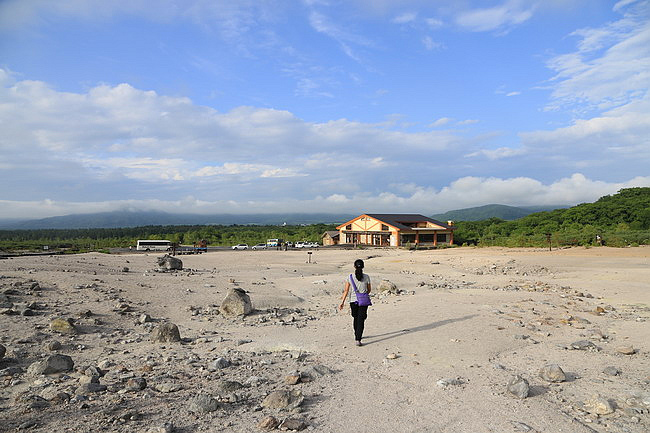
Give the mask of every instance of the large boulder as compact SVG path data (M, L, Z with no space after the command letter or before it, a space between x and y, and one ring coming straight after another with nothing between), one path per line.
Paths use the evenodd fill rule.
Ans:
M168 342L181 342L180 332L176 324L170 323L162 323L154 330L151 337L152 341L165 343Z
M220 305L219 311L225 316L241 316L249 314L253 311L253 309L250 298L245 291L239 288L232 288L228 293Z
M28 374L32 375L51 374L73 371L74 363L71 357L66 355L56 354L47 357L46 359L32 363L28 369Z
M378 288L378 292L380 293L387 294L396 294L398 293L398 289L396 285L395 284L388 280L384 279L385 280L382 280Z
M181 260L166 253L165 255L157 259L157 263L160 271L183 270L183 264Z

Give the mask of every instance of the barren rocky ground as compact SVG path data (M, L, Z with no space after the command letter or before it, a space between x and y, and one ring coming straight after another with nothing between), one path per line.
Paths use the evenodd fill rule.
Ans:
M220 251L197 256L182 256L181 270L159 269L158 254L42 256L0 259L0 431L243 432L281 429L332 432L650 432L650 247L622 249L602 248L553 250L486 248L461 248L433 251L408 251L384 249L314 251L310 264L304 251ZM364 258L374 291L362 347L354 346L350 313L334 311L355 258ZM250 312L244 304L241 314L224 299L229 293L253 304Z

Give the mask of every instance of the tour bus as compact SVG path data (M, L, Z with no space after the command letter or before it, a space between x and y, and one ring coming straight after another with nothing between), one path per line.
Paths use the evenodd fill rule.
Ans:
M141 251L167 251L171 250L172 246L171 241L167 240L138 240L136 250Z

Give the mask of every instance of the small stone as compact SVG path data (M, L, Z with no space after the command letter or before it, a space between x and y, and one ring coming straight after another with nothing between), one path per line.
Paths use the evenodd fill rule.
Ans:
M173 433L174 431L174 427L172 423L168 422L167 422L163 424L163 425L151 427L147 432L148 433Z
M175 324L171 323L162 323L153 332L151 337L152 341L157 342L180 342L181 340L179 330Z
M570 347L575 350L596 350L597 348L594 343L591 342L587 340L582 340L571 343Z
M75 394L80 395L86 395L92 393L97 393L102 392L107 390L107 386L97 383L85 383L80 386L75 390Z
M182 389L181 385L169 382L164 382L166 383L156 384L154 388L155 389L160 392L165 393L169 393L177 391Z
M45 360L35 362L28 367L28 374L33 375L50 374L73 371L74 363L70 356L58 354L48 356Z
M636 351L633 346L629 345L625 345L627 346L621 346L616 348L616 351L619 353L626 355L632 355L636 353Z
M447 378L445 379L441 379L436 382L437 386L444 388L448 387L449 386L455 386L464 384L463 380L459 378Z
M146 380L142 377L136 377L128 379L125 389L128 391L135 392L142 390L146 388L147 384Z
M303 420L295 418L286 418L278 427L282 430L301 431L307 428L307 424Z
M58 318L51 321L50 326L50 330L63 334L67 334L69 335L76 334L77 330L73 323L72 319L66 319Z
M301 380L300 374L292 374L285 376L284 382L288 385L295 385L299 383L300 383L300 378Z
M150 315L148 314L143 314L138 318L139 323L143 324L145 323L152 322L152 319Z
M584 406L587 411L592 414L599 415L607 415L613 413L615 410L613 406L608 399L595 395L590 399L584 402Z
M621 374L622 372L619 368L612 366L607 366L603 371L603 373L612 376L617 376Z
M267 416L257 423L257 428L264 431L270 431L275 429L279 426L279 422L275 417L271 416Z
M221 391L226 392L233 392L243 388L243 386L240 382L227 380L222 380L218 385L218 387Z
M6 347L4 345L0 344L0 359L2 359L6 353Z
M55 351L60 350L62 346L60 342L57 341L53 341L48 344L47 349L50 351Z
M15 366L11 366L13 367L8 367L1 370L0 371L0 377L7 376L12 376L17 375L23 373L23 369L21 367Z
M566 375L560 366L556 364L547 364L540 370L539 374L541 378L548 382L557 383L566 381Z
M208 364L207 369L210 371L216 371L225 368L229 367L231 364L227 359L220 357L213 361Z
M397 359L398 357L399 356L395 353L389 353L386 357L386 359Z
M215 411L219 408L219 404L217 400L211 396L206 394L200 394L190 400L188 409L192 412L199 413L206 413Z
M304 398L301 391L297 390L298 391L274 391L267 396L261 403L262 407L273 409L292 409L301 405L304 400Z
M518 375L512 378L507 385L507 391L514 396L520 399L524 399L528 397L530 388L527 380Z

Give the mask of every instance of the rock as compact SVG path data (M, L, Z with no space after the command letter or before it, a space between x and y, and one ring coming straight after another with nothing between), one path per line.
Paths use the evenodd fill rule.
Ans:
M142 377L136 377L128 379L125 389L128 391L135 392L142 390L146 388L147 384L146 380Z
M629 345L625 345L627 346L620 346L616 348L616 352L626 355L632 355L636 353L636 351L633 346Z
M224 392L230 393L238 390L244 387L240 382L227 380L224 380L218 383L218 389Z
M397 286L395 284L388 280L384 279L385 280L382 280L378 288L378 293L391 294L397 294L398 292Z
M305 370L301 374L301 382L309 382L319 377L329 375L335 372L325 365L320 364L316 364L311 366Z
M622 372L619 368L612 366L607 366L603 371L603 373L612 376L617 376L621 374Z
M164 382L166 383L157 384L153 387L158 391L164 393L169 393L181 390L182 386L179 384L168 382Z
M220 357L213 361L208 364L207 369L210 371L216 371L225 368L229 367L231 364L227 359Z
M166 253L164 256L158 258L157 261L160 270L164 271L179 270L183 270L183 265L181 260Z
M539 374L541 378L548 382L555 383L563 382L567 380L565 373L559 365L555 364L548 364L541 368Z
M53 341L48 344L47 349L50 351L55 351L60 350L62 346L60 342L57 341Z
M155 342L180 342L181 339L178 327L172 323L162 323L156 328L152 334L151 340Z
M173 433L174 431L174 427L172 423L168 422L167 422L159 426L150 427L148 431L147 429L147 433Z
M449 386L455 386L464 384L463 380L459 378L447 378L445 379L441 379L436 382L437 386L444 388L448 387Z
M226 316L240 316L249 314L253 310L250 298L245 292L245 291L239 288L234 288L229 290L228 294L222 302L219 309L220 313Z
M275 429L279 426L279 422L275 417L271 416L267 416L257 423L257 428L264 431L270 431Z
M73 371L74 363L70 356L58 354L48 356L45 360L35 362L28 367L28 374L33 375L50 374Z
M1 370L0 371L0 377L7 376L12 376L23 373L23 369L21 367L15 366L11 366L13 367L8 367Z
M584 402L584 407L589 413L599 415L605 415L613 413L615 409L608 399L602 397L595 394L592 398Z
M102 392L107 390L107 386L97 383L84 383L79 386L75 391L75 395L86 395L88 394Z
M399 356L395 353L389 353L386 357L386 359L397 359L398 357Z
M288 385L295 385L299 383L301 378L299 373L294 373L296 374L292 374L285 376L284 383Z
M138 322L142 324L150 322L152 322L152 319L150 315L148 314L143 314L139 317Z
M97 375L84 375L79 378L79 380L80 384L93 383L99 383L99 376Z
M219 408L219 404L217 400L211 396L206 394L200 394L190 399L188 408L191 412L200 413L207 413L215 411Z
M4 345L0 344L0 359L2 359L6 353L6 347Z
M520 399L524 399L528 397L530 388L527 380L518 375L510 380L507 385L507 391L514 396Z
M304 399L302 392L298 390L289 392L290 391L274 391L265 398L261 403L262 407L273 409L292 409L301 405Z
M59 333L64 334L72 335L77 333L77 330L72 319L69 318L67 319L58 318L51 321L50 326L51 330Z
M300 431L307 428L307 424L303 420L295 418L286 418L278 427L282 430Z
M591 342L587 340L582 340L571 343L570 347L575 350L597 350L597 348L594 343Z

